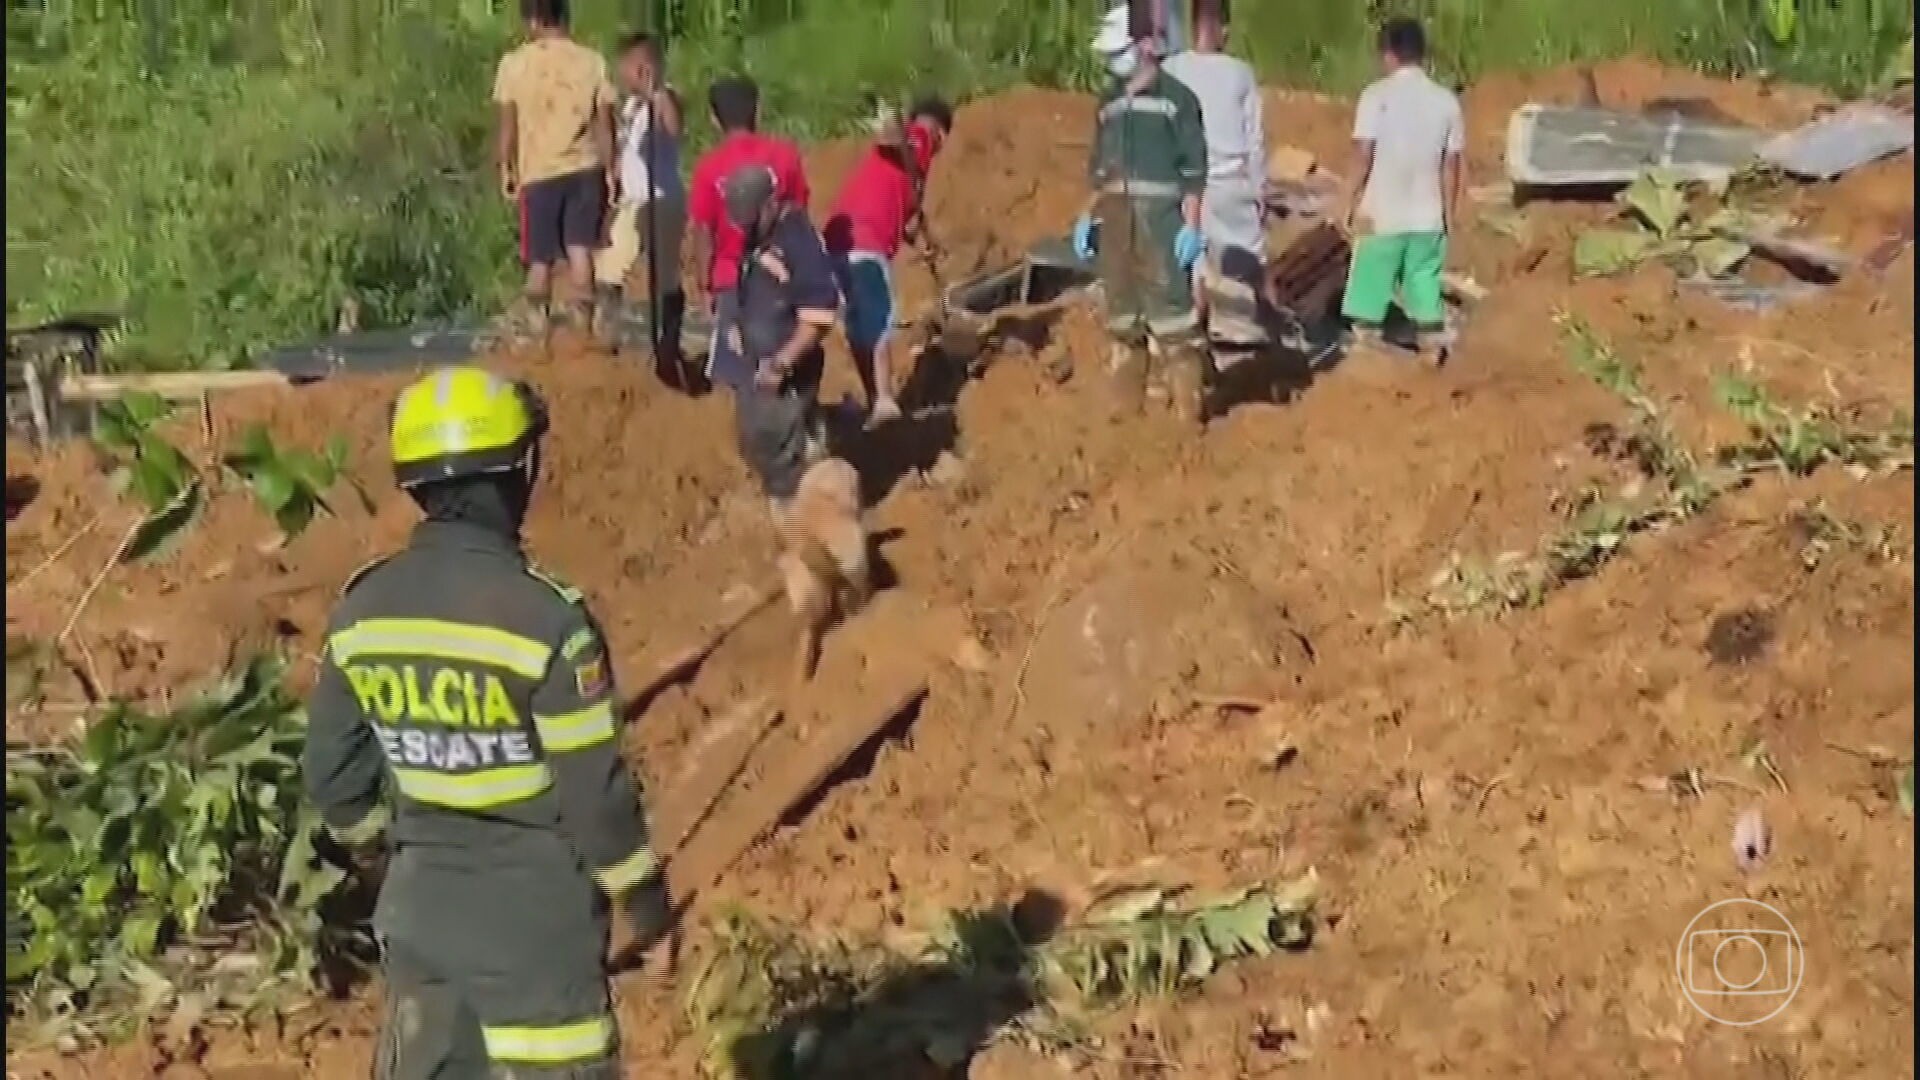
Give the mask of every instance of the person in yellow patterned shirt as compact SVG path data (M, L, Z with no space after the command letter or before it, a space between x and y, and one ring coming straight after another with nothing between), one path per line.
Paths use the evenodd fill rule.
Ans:
M553 266L565 258L571 295L564 316L575 328L585 332L592 322L593 254L601 241L605 216L618 195L619 179L614 144L616 94L603 55L569 38L567 0L521 0L528 40L501 58L492 92L498 115L496 154L503 194L517 203L521 256L527 270L524 294L505 320L507 333L544 336L548 320Z

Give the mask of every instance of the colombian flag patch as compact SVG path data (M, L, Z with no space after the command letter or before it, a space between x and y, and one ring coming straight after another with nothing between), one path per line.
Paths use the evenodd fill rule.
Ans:
M605 656L595 656L577 663L575 667L576 688L581 698L588 701L595 700L606 695L610 687Z

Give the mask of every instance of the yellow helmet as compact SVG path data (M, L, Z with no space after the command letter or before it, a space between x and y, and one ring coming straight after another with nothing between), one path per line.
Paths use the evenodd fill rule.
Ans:
M397 481L403 489L436 480L510 471L527 461L530 448L547 429L546 410L534 392L523 382L509 381L475 365L460 365L440 368L405 388L396 399L392 418L391 453Z

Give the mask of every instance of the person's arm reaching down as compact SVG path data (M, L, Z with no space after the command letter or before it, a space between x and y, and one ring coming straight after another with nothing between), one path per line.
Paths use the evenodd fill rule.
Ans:
M785 167L778 178L783 189L781 194L804 214L810 210L811 193L803 161L796 146L791 143L785 143Z
M1369 182L1375 159L1375 147L1380 127L1378 96L1372 89L1362 93L1356 107L1354 133L1354 163L1350 171L1353 177L1345 196L1344 224L1350 235L1356 227L1360 202Z
M685 247L695 271L688 293L692 308L711 317L713 313L712 282L715 235L721 212L717 189L717 181L707 158L703 158L694 168L688 193Z
M382 798L387 766L374 732L359 705L345 674L332 659L332 646L323 646L318 676L308 702L309 723L301 762L307 798L316 806L329 834L352 854L357 865L367 866L389 821L389 812Z
M678 96L672 89L663 84L655 87L650 96L651 116L649 134L658 131L672 138L678 139L682 136L684 124L682 109Z
M1257 82L1249 68L1242 106L1242 117L1246 143L1248 180L1254 191L1261 196L1262 214L1264 219L1265 162L1266 158L1262 96Z
M837 320L841 298L829 259L817 231L808 226L793 231L794 241L779 253L787 299L795 311L795 328L789 338L758 373L757 378L763 387L776 388L800 360L820 345ZM787 213L801 214L797 209Z
M517 197L519 185L517 108L515 103L514 68L511 56L503 58L497 70L493 93L496 115L494 156L501 193L509 200Z
M607 200L610 205L619 202L621 181L618 141L618 120L616 114L618 95L607 78L603 62L596 82L594 102L590 123L590 135L603 164Z
M1443 164L1443 232L1450 235L1459 226L1459 213L1464 183L1464 169L1463 165L1464 145L1463 119L1456 102L1449 124Z
M1174 126L1176 165L1181 197L1181 213L1184 224L1195 231L1201 227L1202 200L1207 178L1207 149L1202 114L1197 100L1189 90L1175 99Z
M605 892L616 900L658 873L660 866L652 850L637 787L620 755L610 662L601 634L582 611L533 697L534 720L559 796L563 826Z

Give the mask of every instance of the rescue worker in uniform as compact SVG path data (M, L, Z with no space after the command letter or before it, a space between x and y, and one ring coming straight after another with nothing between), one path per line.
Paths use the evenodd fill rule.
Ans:
M365 866L386 860L375 924L381 942L387 986L387 1014L374 1074L381 1080L611 1080L620 1074L605 971L610 917L622 920L643 950L666 933L669 906L634 781L621 760L607 647L579 592L529 566L519 543L547 424L543 405L530 389L471 365L436 370L402 392L394 408L391 447L397 479L426 515L405 549L364 569L348 582L328 629L303 760L307 791L330 831Z
M1108 368L1122 414L1138 411L1157 360L1178 417L1191 424L1201 423L1207 366L1206 339L1194 301L1192 271L1203 252L1202 199L1207 177L1206 144L1200 103L1190 89L1160 69L1161 36L1148 1L1138 0L1111 13L1095 46L1105 55L1112 78L1099 103L1097 127L1089 162L1090 206L1074 225L1074 247L1082 260L1092 260L1103 288L1108 330L1113 340Z

